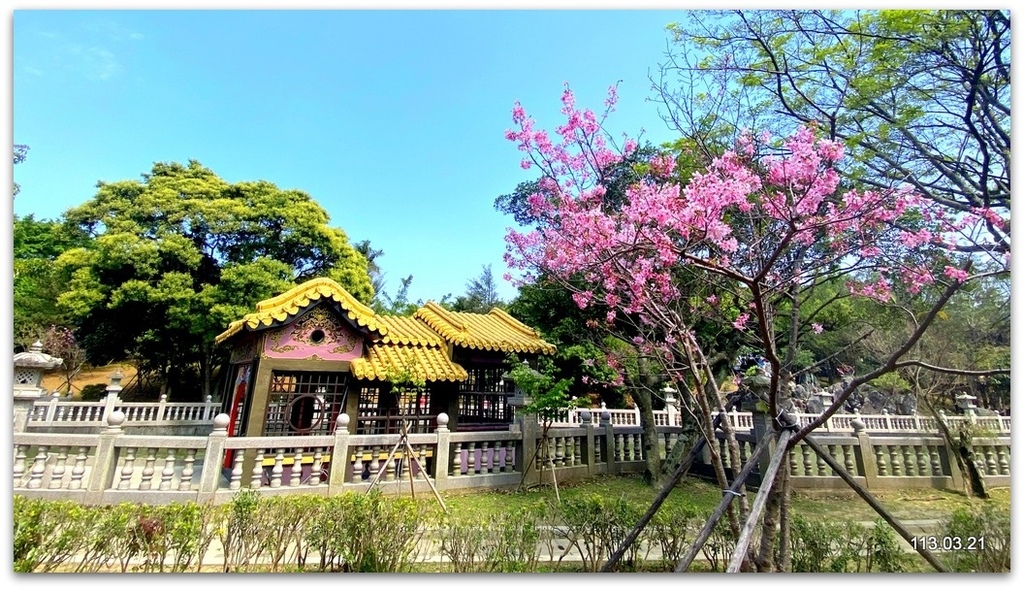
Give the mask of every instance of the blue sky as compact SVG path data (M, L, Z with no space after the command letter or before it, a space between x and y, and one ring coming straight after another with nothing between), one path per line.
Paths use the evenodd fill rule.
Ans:
M681 17L680 11L452 11L141 11L119 10L69 11L14 10L13 22L13 142L30 146L27 160L13 169L21 190L13 214L52 218L94 196L96 182L139 178L156 162L197 160L230 182L261 179L310 193L354 242L366 239L385 253L380 260L391 293L403 276L413 275L411 299L437 299L448 293L456 295L489 263L507 300L516 290L502 279L505 229L515 221L493 209L493 199L533 176L518 166L522 155L504 136L513 102L518 99L545 129L557 125L563 83L571 84L579 105L600 109L608 87L619 81L620 102L609 129L661 142L671 137L651 101L649 75L663 59L668 37L664 25Z

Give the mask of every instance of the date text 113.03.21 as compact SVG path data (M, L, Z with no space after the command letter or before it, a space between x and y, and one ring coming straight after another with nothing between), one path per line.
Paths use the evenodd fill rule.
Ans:
M953 536L940 536L920 535L912 537L911 544L914 550L923 549L934 551L984 550L985 540L983 536L969 536L965 537Z

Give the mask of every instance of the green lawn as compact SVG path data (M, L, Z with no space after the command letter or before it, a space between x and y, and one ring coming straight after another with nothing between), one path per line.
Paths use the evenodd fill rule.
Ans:
M956 509L984 502L959 492L929 489L880 492L874 494L877 500L901 520L944 519ZM554 488L548 484L542 487L513 491L446 493L443 499L450 510L466 514L477 514L484 522L494 515L512 509L555 500ZM879 515L865 502L848 489L835 492L794 493L793 512L809 520L832 520L875 521ZM646 486L638 476L601 476L590 480L560 485L559 490L562 499L581 494L599 494L608 499L623 497L649 504L659 492L658 488ZM666 500L666 507L676 503L689 505L701 512L711 512L721 499L720 491L709 482L690 478L681 482ZM994 501L1008 508L1010 504L1010 488L995 488L990 491ZM748 499L752 503L756 491L748 492Z

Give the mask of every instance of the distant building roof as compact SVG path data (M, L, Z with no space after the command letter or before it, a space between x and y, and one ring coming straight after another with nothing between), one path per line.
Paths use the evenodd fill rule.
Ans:
M318 278L299 285L277 296L258 303L255 311L232 323L214 341L219 344L244 331L254 332L278 326L292 320L309 307L323 300L333 300L353 324L368 331L368 340L363 357L352 361L351 370L355 378L387 380L388 376L405 367L427 381L462 381L468 378L467 372L450 358L450 345L471 349L511 353L554 354L556 347L542 339L538 332L497 308L485 314L449 311L430 301L410 317L378 315L335 282L326 278Z

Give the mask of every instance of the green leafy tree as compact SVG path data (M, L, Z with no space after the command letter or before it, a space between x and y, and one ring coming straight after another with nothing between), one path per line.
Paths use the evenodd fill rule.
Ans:
M86 246L67 250L56 259L56 266L68 285L57 302L78 324L82 344L94 364L133 358L141 370L158 375L166 391L179 398L212 393L212 369L222 354L214 349L213 338L229 324L251 310L255 303L300 282L319 276L331 277L365 303L374 296L365 258L351 245L342 229L330 227L327 212L303 191L281 189L266 181L228 183L198 162L184 163L158 163L139 181L100 182L95 198L64 213L67 226L85 231L93 238ZM197 369L201 387L196 386Z
M496 282L493 275L490 264L483 266L481 274L467 283L465 294L456 298L452 306L452 310L473 313L486 313L496 307L505 307L505 303L500 299Z
M654 82L665 119L712 157L725 145L730 145L743 128L769 130L778 137L787 136L796 126L816 123L827 137L844 141L850 157L842 172L852 182L883 190L907 183L922 195L960 212L986 206L1008 216L1010 204L1010 20L1008 10L894 10L870 11L807 10L690 11L684 20L668 25L674 43ZM987 229L1007 252L1010 244L1009 225L991 224Z
M16 347L26 349L35 341L41 339L50 326L69 325L70 321L66 314L57 306L57 296L63 290L64 284L55 268L54 262L59 255L68 249L85 245L89 241L85 235L56 221L36 220L32 214L22 217L15 216L13 227L13 323L14 343Z
M378 263L378 259L384 255L383 249L376 249L371 246L370 240L366 239L356 243L352 246L367 260L367 271L370 277L374 295L373 302L377 302L384 289L385 274Z

